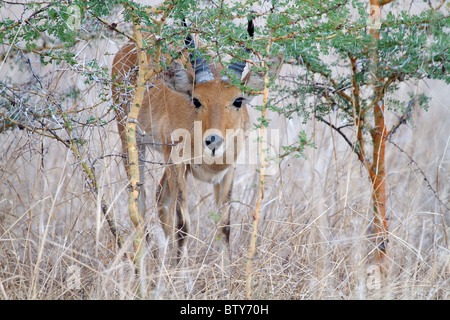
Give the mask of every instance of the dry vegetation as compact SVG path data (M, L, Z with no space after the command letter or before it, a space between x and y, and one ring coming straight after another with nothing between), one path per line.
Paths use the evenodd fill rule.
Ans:
M281 172L269 177L263 207L253 279L255 298L272 299L383 298L444 299L449 298L449 253L445 234L448 230L449 214L430 189L428 183L436 190L445 204L449 193L448 174L449 111L439 94L446 88L436 83L434 103L430 111L417 113L416 128L405 127L395 140L414 160L390 144L388 184L390 239L390 267L386 279L378 289L369 290L372 242L370 238L370 185L354 156L339 138L332 139L330 129L316 122L314 129L317 149L307 151L308 160L298 159L285 160L280 165ZM1 135L1 199L0 206L1 232L0 253L1 257L0 292L3 298L76 299L126 299L135 297L136 280L131 265L118 251L108 230L97 200L86 187L85 178L70 152L53 141L38 139L26 132L15 129ZM195 291L187 296L181 284L176 281L179 276L173 268L157 268L158 263L152 255L145 256L149 271L142 276L151 278L152 284L164 288L156 292L158 298L244 298L245 266L251 221L251 208L255 200L255 190L252 186L257 178L256 170L240 166L235 187L232 221L233 275L231 290L224 292L219 250L220 241L216 240L211 191L208 186L193 180L190 205L194 231L189 241L191 272L195 280ZM126 239L131 228L127 215L126 196L124 192L125 174L118 157L105 157L96 162L96 170L120 231ZM93 157L116 154L118 137L113 124L100 133L90 132L93 136L101 134L103 139L93 138L86 150ZM153 245L161 245L162 232L155 219L155 208L151 206L146 214ZM82 287L71 290L68 281L70 266L79 266ZM149 167L148 195L153 193L162 170L157 165ZM287 138L299 122L279 120Z
M415 110L411 123L401 127L387 146L387 190L390 237L387 273L380 283L372 267L373 255L371 189L366 173L344 140L323 123L314 121L304 126L299 119L287 120L271 113L271 129L279 128L283 146L292 142L300 127L314 134L315 147L306 151L307 159L283 158L275 174L267 177L261 213L256 255L253 266L253 291L255 299L450 299L450 253L448 245L450 218L449 206L450 184L450 110L447 96L450 88L441 82L425 80L403 86L398 94L428 91L432 98L429 111ZM189 178L191 188L189 203L193 231L188 241L190 278L194 281L194 290L186 292L180 270L159 262L164 246L163 232L157 221L153 196L163 170L162 165L148 163L146 189L148 196L145 218L148 226L150 250L144 256L146 268L138 280L134 275L133 265L123 254L131 251L133 229L127 213L126 175L119 152L119 138L112 113L108 125L87 127L81 133L87 142L82 149L82 157L94 168L100 187L100 194L97 198L89 188L84 174L71 151L56 141L17 128L0 133L0 298L6 299L136 299L139 281L149 284L147 297L161 299L245 299L245 265L248 249L252 210L258 192L254 187L258 177L256 166L238 165L234 187L231 236L233 267L231 285L226 284L226 276L221 268L220 241L216 237L217 228L211 187ZM76 86L82 93L80 98L66 102L70 106L87 107L102 104L93 111L103 115L110 107L99 99L99 86L87 86L70 70L65 70L63 66L47 66L33 70L58 92L65 92ZM81 45L76 50L90 59L97 58L101 65L109 66L113 57L104 52L115 52L123 42L112 37L93 49ZM19 77L19 66L22 82L32 81L34 74L18 55L16 63L13 58L0 71L0 76ZM100 195L106 200L125 243L123 249L118 249L100 209ZM387 120L396 123L397 115L389 112ZM282 72L285 76L293 70L285 68ZM150 153L148 160L159 159ZM256 111L252 111L253 120L257 117Z

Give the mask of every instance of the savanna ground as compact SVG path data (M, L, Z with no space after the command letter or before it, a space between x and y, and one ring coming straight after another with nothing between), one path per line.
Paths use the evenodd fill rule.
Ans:
M450 177L450 111L448 99L449 86L440 81L423 80L404 84L396 94L427 92L432 97L429 110L415 109L410 121L399 128L387 145L387 212L390 236L387 272L382 278L373 264L373 254L371 186L366 173L353 152L339 135L324 123L313 120L304 125L299 118L287 119L270 113L270 129L279 129L282 146L292 144L301 128L312 135L315 148L306 148L306 158L284 157L267 178L258 231L257 252L253 264L253 298L262 299L450 299L450 253L448 245ZM189 272L195 288L187 293L180 270L160 263L153 252L164 247L164 235L157 221L154 194L163 170L160 164L147 163L146 173L147 213L149 250L144 257L145 269L139 278L135 278L133 265L123 254L131 251L133 226L128 217L126 176L120 153L120 141L112 112L106 125L84 127L82 134L86 142L82 149L82 156L93 167L100 186L100 194L97 198L90 190L80 162L58 141L15 128L0 133L0 298L5 299L135 299L140 282L149 284L147 297L161 299L245 299L246 262L254 207L256 200L257 166L237 165L231 221L232 274L231 285L226 285L226 275L222 269L221 242L216 236L217 229L212 187L190 178L189 208L192 224L188 241ZM18 55L2 67L0 75L15 77L25 83L38 76L56 91L77 88L82 94L69 101L76 108L97 106L86 111L104 115L110 111L110 105L100 99L102 92L97 85L85 85L69 67L51 65L44 67L26 62ZM123 43L123 38L113 37L94 47L81 45L74 49L80 54L98 59L101 65L110 67L113 55ZM117 247L101 211L100 196L105 200L125 243L121 251ZM398 120L398 115L387 111L388 126ZM288 76L297 70L285 66L280 76ZM159 156L149 152L147 160L157 162ZM251 120L258 118L258 112L250 108ZM354 138L351 127L346 132L349 138Z

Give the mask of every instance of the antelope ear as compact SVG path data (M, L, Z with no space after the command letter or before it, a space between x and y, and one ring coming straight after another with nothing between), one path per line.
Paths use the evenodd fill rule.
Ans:
M249 87L253 88L254 91L260 91L264 89L264 75L249 71L243 80L243 84ZM269 75L272 79L278 77L282 67L284 58L282 54L280 54L272 58L271 57L268 63L269 65Z
M167 86L172 90L183 95L189 95L193 91L194 81L193 76L185 69L184 69L182 65L176 62L172 62L168 68L164 71L162 75L162 79L166 86Z

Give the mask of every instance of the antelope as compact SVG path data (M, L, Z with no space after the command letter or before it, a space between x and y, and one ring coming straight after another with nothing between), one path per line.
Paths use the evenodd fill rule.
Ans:
M230 216L229 203L231 199L236 160L242 148L238 145L230 143L231 138L227 138L227 129L242 133L250 127L247 103L251 97L242 93L238 87L231 85L228 78L219 73L224 68L211 63L206 63L205 58L191 53L188 57L184 48L179 59L172 62L152 83L148 83L138 118L138 126L141 131L138 142L140 159L144 158L146 144L163 154L165 161L171 162L177 145L190 145L191 150L200 150L201 159L208 157L211 161L201 161L192 158L166 166L156 193L159 220L167 238L172 240L176 247L177 261L186 254L186 237L189 233L190 221L187 209L188 189L186 183L187 176L190 172L195 178L213 185L215 202L221 213L221 220L219 224L220 233L228 249L230 241ZM137 50L133 42L124 45L115 55L112 68L112 75L115 82L112 88L114 102L117 107L117 123L122 143L123 154L126 154L125 125L130 104L132 100L122 84L136 83ZM262 89L264 83L259 75L253 75L250 70L241 82L258 90ZM228 65L228 72L233 72L241 80L246 63L236 62ZM283 58L278 55L271 65L270 72L277 75ZM173 132L180 128L189 134L181 140L174 140ZM145 213L145 193L140 190L139 205L141 213ZM196 48L194 39L189 34L185 40L186 47ZM202 141L194 141L195 130L201 130ZM144 164L140 163L141 184L144 176ZM249 33L253 33L253 23L250 19L248 27ZM152 57L148 56L149 65L153 64ZM225 157L231 161L216 161Z

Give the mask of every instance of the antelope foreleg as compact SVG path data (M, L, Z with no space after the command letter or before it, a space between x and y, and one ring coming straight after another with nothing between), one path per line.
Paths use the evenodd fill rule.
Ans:
M177 261L179 263L185 254L186 238L188 234L190 224L187 208L186 181L185 166L181 165L175 168L171 167L166 169L157 192L157 198L159 213L159 218L166 236L172 244L176 247Z
M218 226L221 237L223 244L224 244L222 248L223 252L223 265L225 273L230 275L231 273L229 269L231 264L231 257L230 234L230 224L231 206L230 202L231 200L233 181L234 173L234 169L232 166L224 177L222 181L214 186L216 204L218 209L218 213L220 214L220 218Z

